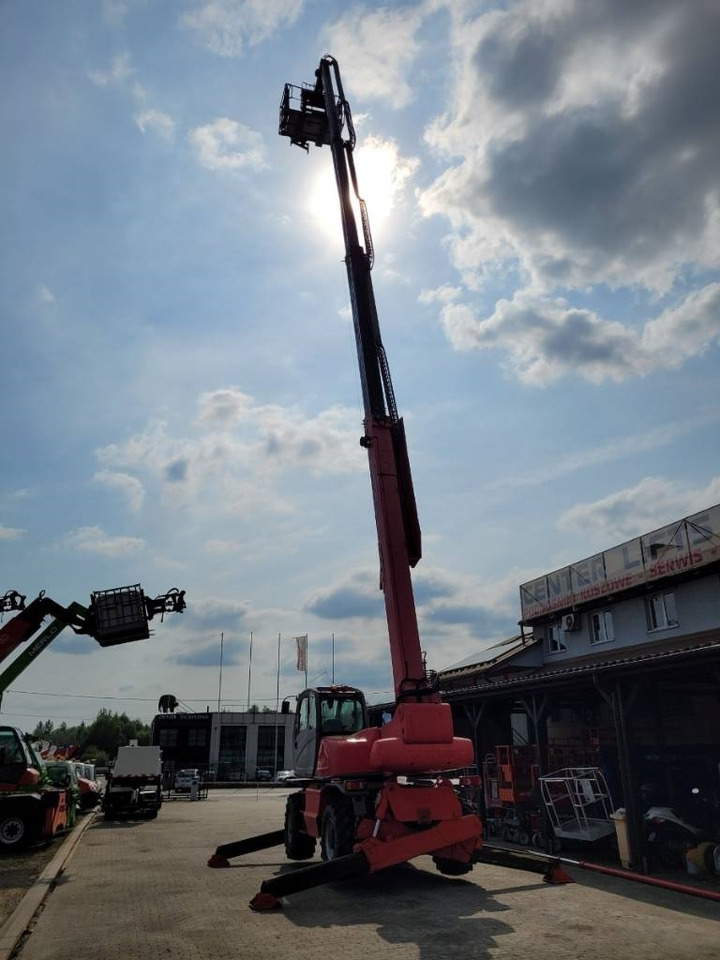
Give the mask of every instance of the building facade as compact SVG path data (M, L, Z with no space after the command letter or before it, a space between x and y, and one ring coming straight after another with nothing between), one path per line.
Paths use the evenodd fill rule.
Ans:
M614 807L626 807L633 864L643 867L643 813L650 805L671 805L700 821L697 825L715 832L720 826L720 504L520 586L522 634L439 673L444 698L452 704L458 733L474 739L478 761L488 769L506 764L510 777L523 777L525 796L537 798L538 778L565 766L599 766L609 782Z
M155 715L151 729L151 743L162 748L163 768L170 777L176 770L184 768L197 768L214 780L230 782L254 779L257 768L268 770L274 775L292 763L292 726L295 715L272 712L212 712L204 713L167 713Z

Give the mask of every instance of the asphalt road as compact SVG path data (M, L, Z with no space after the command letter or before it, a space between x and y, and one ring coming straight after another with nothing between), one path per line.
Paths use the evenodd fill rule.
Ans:
M226 960L249 957L265 960L312 960L320 956L365 960L438 960L500 958L547 960L720 960L720 913L719 904L581 871L574 874L578 882L565 886L548 886L536 875L499 867L477 866L468 879L439 876L428 857L362 880L340 883L290 896L281 910L254 914L247 905L264 879L290 868L280 848L259 851L225 869L210 870L205 863L218 844L281 828L286 790L259 788L255 790L211 792L207 801L167 801L157 820L114 824L99 819L86 830L17 955L18 960L129 960Z

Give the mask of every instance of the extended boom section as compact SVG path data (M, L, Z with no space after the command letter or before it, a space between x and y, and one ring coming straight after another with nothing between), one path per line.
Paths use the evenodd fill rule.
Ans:
M383 590L395 694L393 718L380 727L369 727L364 696L356 688L345 686L318 687L303 691L298 698L293 731L293 764L298 790L287 799L283 842L288 859L301 861L313 858L318 840L323 862L266 882L250 906L258 910L278 906L278 897L334 880L371 873L422 855L431 855L440 872L458 876L471 870L481 844L482 830L478 814L462 800L452 773L472 765L474 752L470 740L455 737L450 705L441 702L436 676L427 670L420 642L410 569L421 559L421 538L403 422L399 416L386 352L382 341L371 275L374 253L367 209L359 191L354 159L355 133L337 62L329 55L321 58L314 85L286 85L280 107L280 134L307 151L310 143L330 146L338 192L348 280L364 408L364 433L359 442L367 450L379 550L380 586ZM208 865L227 866L229 858L259 848L242 841L220 846ZM270 833L254 840L268 846L277 844L277 837ZM354 213L360 211L360 230Z

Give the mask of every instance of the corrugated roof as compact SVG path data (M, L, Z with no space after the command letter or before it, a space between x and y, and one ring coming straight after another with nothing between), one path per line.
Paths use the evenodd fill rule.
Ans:
M562 666L552 667L544 667L521 676L492 681L479 677L476 683L471 686L444 691L447 696L457 697L463 693L496 690L534 684L588 674L598 671L628 668L633 666L693 657L703 653L707 653L720 655L720 629L688 637L685 642L671 641L661 644L655 643L633 648L626 648L625 654L612 657L605 655L592 655L574 660Z

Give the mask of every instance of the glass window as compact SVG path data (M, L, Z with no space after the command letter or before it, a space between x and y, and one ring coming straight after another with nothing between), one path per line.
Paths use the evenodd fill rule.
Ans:
M612 614L610 610L592 612L590 616L591 644L596 644L614 641L614 635Z
M178 733L177 728L173 728L161 727L158 732L158 745L162 747L173 747L177 746L177 735Z
M310 695L305 697L301 700L298 718L298 730L314 729L316 726L315 701L314 696Z
M548 640L548 649L550 653L566 652L567 648L565 640L565 634L559 623L549 625L547 634Z
M328 734L343 734L352 733L363 728L363 715L362 702L357 699L334 697L329 697L321 701L322 725L322 732Z
M268 769L273 772L284 767L284 749L285 729L283 725L275 725L269 726L262 726L258 727L257 767Z
M227 725L221 727L220 736L219 763L234 768L244 768L246 748L246 727L239 725Z
M646 606L648 629L651 631L677 626L678 622L674 594L670 592L666 593L659 593L647 599Z
M26 758L20 741L12 729L0 731L0 764L26 763Z
M194 746L203 747L207 744L207 729L203 727L204 728L190 728L188 731L188 737L187 742L190 747Z

